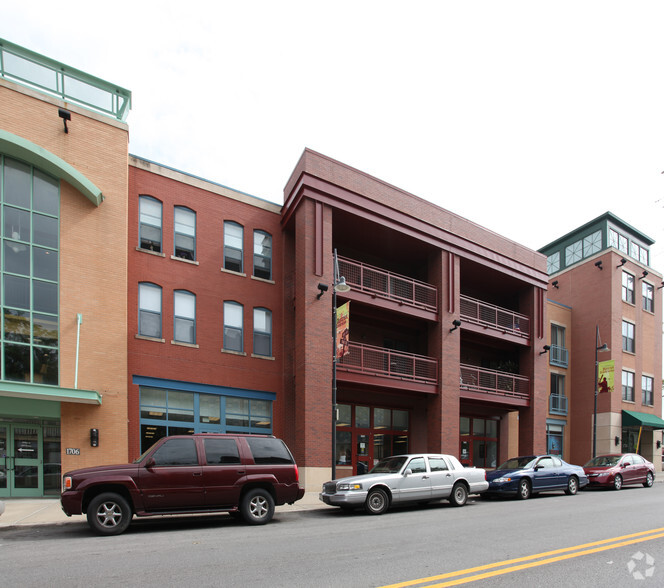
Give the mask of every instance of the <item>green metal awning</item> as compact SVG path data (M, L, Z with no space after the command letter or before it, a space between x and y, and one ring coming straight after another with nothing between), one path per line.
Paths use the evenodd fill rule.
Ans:
M102 405L102 396L98 392L89 390L75 389L39 384L32 384L17 382L0 382L0 397L8 397L19 398L27 400L41 400Z
M623 426L635 426L639 427L644 426L654 429L664 429L664 420L652 414L635 411L622 410L622 422Z

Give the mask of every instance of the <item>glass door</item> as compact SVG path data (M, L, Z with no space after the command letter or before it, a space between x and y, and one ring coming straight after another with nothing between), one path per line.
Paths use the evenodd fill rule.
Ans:
M42 429L40 425L18 424L0 424L0 474L0 496L9 497L37 497L43 495L43 468L41 452L42 442Z

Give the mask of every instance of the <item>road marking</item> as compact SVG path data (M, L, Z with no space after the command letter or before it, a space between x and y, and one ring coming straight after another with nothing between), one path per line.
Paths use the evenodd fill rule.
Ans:
M402 588L426 584L426 588L442 588L458 585L548 564L638 543L664 537L664 527L651 530L617 537L522 557L424 578L384 586L380 588ZM443 583L433 584L428 584L435 581L458 577L459 576L467 576ZM494 570L487 573L486 570ZM479 574L475 572L486 572Z

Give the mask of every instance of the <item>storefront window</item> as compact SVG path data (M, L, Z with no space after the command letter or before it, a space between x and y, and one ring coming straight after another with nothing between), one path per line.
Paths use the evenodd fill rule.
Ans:
M488 468L497 468L498 452L498 420L480 418L460 417L460 460L464 465L469 466Z

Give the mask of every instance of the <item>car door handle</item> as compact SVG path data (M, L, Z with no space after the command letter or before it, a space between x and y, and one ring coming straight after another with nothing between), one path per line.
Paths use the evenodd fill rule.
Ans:
M237 474L242 475L243 475L247 472L244 470L239 470L238 469Z
M421 478L424 479L429 479L429 476L425 475Z
M202 472L195 472L194 471L193 476L201 476L202 474Z

